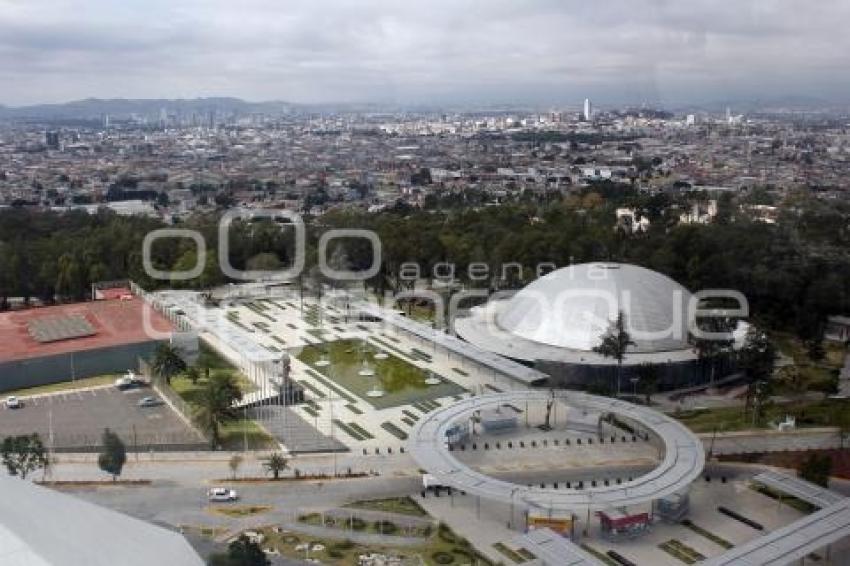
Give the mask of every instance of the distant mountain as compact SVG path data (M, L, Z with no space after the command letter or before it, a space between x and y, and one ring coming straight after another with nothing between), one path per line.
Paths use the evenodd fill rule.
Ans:
M754 99L737 99L719 100L697 104L680 105L675 108L680 111L705 111L717 113L723 113L727 107L731 110L733 114L771 112L782 110L807 111L841 108L847 108L848 104L827 100L813 96L795 95Z
M295 109L296 105L280 101L260 102L249 102L236 98L214 97L212 98L180 99L99 99L93 98L57 104L45 104L17 107L0 106L0 118L28 120L99 120L104 114L119 120L135 116L158 117L163 110L167 113L189 114L193 113L204 115L212 111L220 114L237 113L241 114L252 113L278 113L289 112Z

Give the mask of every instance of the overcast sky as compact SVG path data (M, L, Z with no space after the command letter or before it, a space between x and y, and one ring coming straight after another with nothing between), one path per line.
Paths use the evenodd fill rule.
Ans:
M468 103L473 102L578 104L587 95L599 102L679 102L803 95L850 101L850 1L846 0L329 0L87 0L0 0L0 104L18 105L93 97L158 98L234 96L252 100L283 100L297 102Z

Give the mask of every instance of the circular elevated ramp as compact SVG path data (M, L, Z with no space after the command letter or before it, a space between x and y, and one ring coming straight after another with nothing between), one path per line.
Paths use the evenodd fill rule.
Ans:
M412 431L409 443L409 451L418 464L442 484L482 497L506 503L522 503L534 508L556 511L569 511L581 509L599 510L647 503L686 488L701 475L705 462L704 450L700 440L679 422L651 409L614 399L575 392L557 391L553 395L557 401L567 406L603 415L612 414L634 421L657 436L664 445L664 457L660 464L649 473L619 485L578 489L555 489L530 487L499 480L478 472L456 459L447 446L445 433L454 423L470 417L474 411L496 409L505 405L516 405L528 402L544 403L553 396L549 390L529 390L472 397L423 416Z

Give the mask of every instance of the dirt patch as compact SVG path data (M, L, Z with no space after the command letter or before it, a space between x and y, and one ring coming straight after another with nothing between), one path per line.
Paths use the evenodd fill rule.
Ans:
M66 487L110 487L115 486L119 487L136 486L148 486L152 484L151 480L142 480L137 480L82 480L76 481L68 480L46 481L38 481L34 483L44 486L57 488Z

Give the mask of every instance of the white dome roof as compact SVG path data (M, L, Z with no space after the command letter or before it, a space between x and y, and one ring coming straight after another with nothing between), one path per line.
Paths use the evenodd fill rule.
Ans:
M599 344L620 310L626 315L627 329L636 345L629 348L629 352L661 352L688 348L687 342L689 291L671 279L661 274L635 265L614 263L589 263L570 266L554 271L528 285L509 300L497 317L497 324L511 334L538 343L588 352Z

